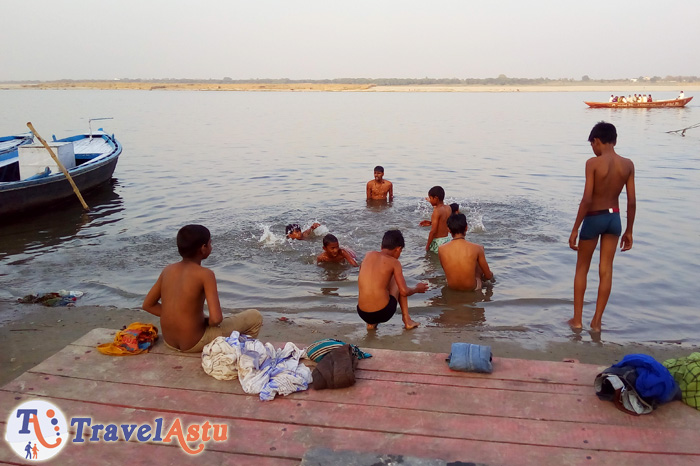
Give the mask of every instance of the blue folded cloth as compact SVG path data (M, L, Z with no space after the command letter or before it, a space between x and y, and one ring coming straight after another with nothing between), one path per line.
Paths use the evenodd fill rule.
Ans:
M637 377L635 384L635 388L639 395L645 399L653 402L664 403L678 398L678 394L680 390L675 380L667 368L650 356L643 354L628 354L618 363L612 366L618 368L629 366L635 368Z
M447 360L451 370L469 372L492 373L492 360L491 347L466 343L453 343L451 347L451 353Z

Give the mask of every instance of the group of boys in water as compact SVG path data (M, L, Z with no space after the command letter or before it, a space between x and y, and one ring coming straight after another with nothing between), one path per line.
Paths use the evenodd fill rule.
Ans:
M574 288L574 317L567 322L574 329L582 328L583 302L591 259L600 238L600 280L595 313L590 325L592 331L600 332L602 316L610 294L612 282L612 265L619 237L622 251L632 248L632 232L636 209L633 163L614 152L617 136L616 128L610 123L600 122L593 127L588 139L595 156L587 160L584 192L569 240L569 246L578 252ZM220 306L215 275L210 269L201 266L201 262L211 254L212 244L209 229L200 225L185 225L177 233L177 245L182 261L166 266L144 300L143 309L159 317L165 344L174 351L201 352L204 346L218 336L229 336L233 330L256 338L262 326L262 315L254 308L224 318ZM399 230L389 230L383 234L380 251L369 251L362 260L359 272L357 313L371 331L391 319L399 305L405 330L412 329L420 325L409 316L407 298L413 294L427 292L428 283L419 283L413 287L407 286L399 259L405 246L403 235ZM448 288L463 291L480 290L484 281L493 279L483 247L465 240L468 225L464 214L459 213L459 205L444 205L445 191L439 185L429 190L427 199L434 208L430 221L422 221L419 225L431 227L425 250L436 252L445 273ZM353 266L359 266L353 252L340 246L337 237L328 233L323 240L323 251L317 258L317 262L346 262ZM374 179L367 182L367 200L393 201L393 184L383 179L384 169L378 165L374 170ZM297 224L286 225L287 238L304 240L321 224L315 223L304 232ZM627 226L623 235L619 211L619 195L624 187L627 193ZM204 300L208 305L208 318L204 314Z

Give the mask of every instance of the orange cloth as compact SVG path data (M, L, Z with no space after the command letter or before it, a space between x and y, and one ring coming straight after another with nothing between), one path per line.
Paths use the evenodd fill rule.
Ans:
M113 342L98 345L96 349L103 354L116 356L129 355L136 355L144 352L148 352L158 338L158 329L154 325L135 322L117 333Z

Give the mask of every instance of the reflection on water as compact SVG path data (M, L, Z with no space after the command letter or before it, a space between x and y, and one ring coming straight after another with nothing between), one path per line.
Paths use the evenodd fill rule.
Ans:
M86 213L76 199L69 199L49 206L43 211L30 215L10 217L0 230L0 260L14 258L6 264L15 266L29 262L36 254L45 254L58 249L60 245L73 240L79 236L83 238L95 238L105 234L104 228L123 219L121 213L124 209L123 201L118 193L119 183L115 178L83 194L91 210Z
M604 317L603 341L659 341L700 342L691 324L696 321L700 247L700 211L694 206L700 190L698 136L688 133L684 139L664 132L696 123L698 107L636 111L589 110L581 101L607 99L586 93L261 93L97 91L1 91L0 134L17 133L17 117L32 109L34 124L63 136L85 129L88 115L113 115L109 128L125 146L114 175L120 180L88 195L92 211L84 217L78 203L67 204L16 224L0 219L0 297L21 296L40 289L75 289L87 292L82 303L137 307L165 264L179 260L174 241L177 230L186 223L202 223L212 230L214 251L204 264L216 273L223 307L231 309L252 307L356 322L357 267L316 266L315 259L322 249L321 237L289 242L283 228L289 222L321 223L361 260L368 251L379 250L384 231L399 228L407 241L401 260L409 287L422 280L431 284L428 292L408 298L415 319L446 325L527 329L521 338L568 339L576 254L568 248L567 240L583 190L585 160L593 155L586 139L592 125L604 118L618 127L617 151L635 161L638 192L634 249L616 256L614 286ZM485 246L486 258L499 281L493 289L469 295L450 294L436 255L424 253L429 229L417 226L432 210L424 198L434 184L446 189L446 203L457 202L469 222L468 240ZM366 201L366 183L379 163L394 186L394 202ZM597 285L597 255L589 277L583 320L591 320Z
M446 327L453 327L476 326L486 323L485 307L476 304L490 301L493 294L493 287L489 286L477 291L457 291L444 286L438 295L431 297L428 301L430 305L442 310L441 314L433 319L433 323Z

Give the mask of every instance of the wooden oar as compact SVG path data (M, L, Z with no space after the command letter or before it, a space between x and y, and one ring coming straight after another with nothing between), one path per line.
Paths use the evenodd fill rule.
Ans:
M43 145L48 151L51 156L58 166L62 171L70 183L75 193L83 207L86 212L90 210L77 187L72 178L65 167L58 158L50 147L46 142L37 132L30 121L27 125L31 131Z

